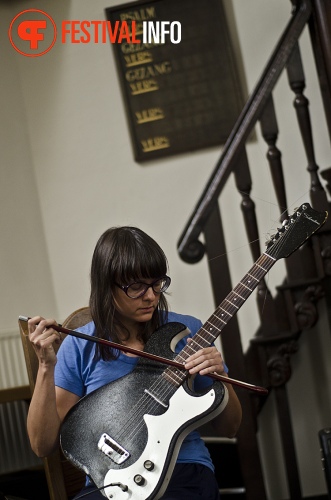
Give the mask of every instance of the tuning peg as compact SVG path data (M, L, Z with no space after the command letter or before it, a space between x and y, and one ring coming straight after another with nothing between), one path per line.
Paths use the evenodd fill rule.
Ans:
M277 241L280 235L277 233L272 235L271 235L269 239L265 242L266 247L267 246Z

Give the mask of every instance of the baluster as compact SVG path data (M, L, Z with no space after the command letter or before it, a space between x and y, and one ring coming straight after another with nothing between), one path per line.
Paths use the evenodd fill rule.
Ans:
M280 211L280 221L282 222L288 218L286 192L281 157L281 153L276 144L278 137L278 127L272 95L270 95L262 114L260 120L262 134L268 146L267 157L269 164L275 191Z
M247 498L252 499L258 498L262 500L266 499L262 465L260 460L258 444L255 430L257 425L256 416L253 411L251 395L246 391L240 391L239 396L245 417L237 434L238 449ZM217 203L213 209L204 228L204 235L210 273L216 306L221 302L232 287L229 267L226 254L226 248L220 211ZM231 373L235 378L243 380L247 379L238 321L235 315L223 331L221 337L223 353L231 369Z
M329 0L315 0L312 4L312 16L309 23L309 28L312 48L314 53L315 61L318 74L322 100L323 100L324 110L330 138L331 138L331 63L330 65L331 57L331 5Z
M326 182L326 188L330 196L331 194L331 168L329 168L322 171L321 172L321 176Z
M243 214L245 227L249 242L254 263L257 260L261 253L258 228L255 210L255 204L250 195L252 187L252 183L246 151L247 150L243 149L238 159L234 173L236 186L242 197L241 207ZM263 329L267 335L275 332L276 324L274 310L273 299L264 279L262 279L257 288L257 299L259 312Z
M254 263L258 259L261 253L259 240L259 236L256 216L255 211L255 204L250 195L252 187L252 183L246 151L244 148L238 159L234 173L236 186L241 196L242 196L241 207L243 214L246 231L248 238Z
M327 210L328 205L325 191L319 179L318 170L319 168L316 162L315 157L309 108L309 100L304 96L303 92L305 88L305 80L300 51L298 43L296 43L288 63L287 68L288 78L291 90L295 93L294 105L296 112L300 130L308 162L307 169L311 177L311 183L310 194L313 207L319 210Z
M293 12L299 8L300 6L301 0L290 0L292 5L292 12Z
M281 152L276 145L279 131L277 121L272 95L270 95L265 109L264 109L260 119L260 123L262 135L268 146L267 157L269 164L275 192L280 210L280 221L282 222L288 218L286 191L281 157L282 158ZM288 259L286 259L285 264L289 278L293 278L293 279L301 273L300 261L292 256Z

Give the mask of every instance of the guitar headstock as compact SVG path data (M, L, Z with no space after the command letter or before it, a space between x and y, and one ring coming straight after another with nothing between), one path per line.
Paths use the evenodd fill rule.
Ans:
M267 247L265 253L278 260L278 259L287 257L297 249L313 234L324 224L328 216L328 212L319 212L313 209L308 203L304 203L286 220L284 221L282 226L275 235L273 235L267 243Z

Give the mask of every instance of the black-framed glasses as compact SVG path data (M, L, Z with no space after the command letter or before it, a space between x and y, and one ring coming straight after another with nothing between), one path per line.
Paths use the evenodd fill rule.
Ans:
M171 281L171 278L167 276L162 277L155 280L150 284L142 282L134 282L128 285L120 285L115 283L118 287L122 289L128 297L133 299L138 298L142 296L146 293L149 288L152 288L155 294L159 294L166 291L170 285Z

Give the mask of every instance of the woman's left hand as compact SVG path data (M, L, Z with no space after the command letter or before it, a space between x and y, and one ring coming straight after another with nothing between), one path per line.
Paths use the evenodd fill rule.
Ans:
M191 375L198 373L201 375L207 375L210 373L216 373L220 375L226 375L224 368L224 364L223 359L221 353L217 350L215 346L205 348L201 349L188 358L185 364L185 368L188 370ZM193 339L189 338L188 343Z

